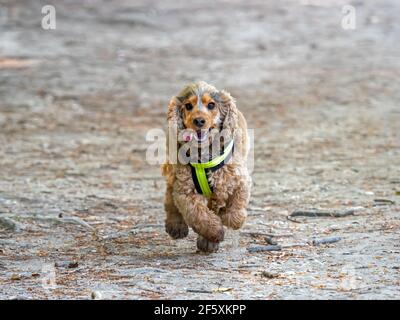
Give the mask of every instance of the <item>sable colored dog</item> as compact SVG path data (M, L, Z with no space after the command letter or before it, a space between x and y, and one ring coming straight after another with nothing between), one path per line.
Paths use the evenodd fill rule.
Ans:
M251 180L247 168L246 163L249 146L246 121L241 112L237 109L234 98L226 91L220 91L205 82L201 81L187 86L176 96L171 99L168 108L169 138L167 142L168 160L162 166L162 172L167 181L167 185L164 204L166 213L165 227L168 234L175 239L187 237L190 227L198 234L197 247L201 252L214 252L218 250L219 244L224 238L224 226L237 230L244 224L247 215L246 210L250 195ZM171 156L171 141L177 152ZM176 135L176 139L171 139L171 135Z

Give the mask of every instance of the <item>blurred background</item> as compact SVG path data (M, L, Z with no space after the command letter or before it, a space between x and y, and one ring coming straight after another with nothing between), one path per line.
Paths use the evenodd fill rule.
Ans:
M99 290L105 298L283 298L316 297L339 298L398 298L399 229L400 161L400 90L400 4L397 0L367 1L315 0L251 1L123 1L88 0L40 1L0 0L0 214L18 223L18 228L0 224L0 270L0 297L87 298L93 290ZM325 249L305 248L269 255L244 253L247 244L263 240L238 233L229 234L225 245L217 255L202 257L195 255L194 233L186 241L172 242L163 229L163 194L165 185L158 167L146 163L146 133L153 128L166 128L166 110L169 99L188 83L196 80L204 80L232 94L254 132L254 184L245 231L289 233L298 241L322 234L340 234L345 239L336 246ZM286 216L296 209L316 207L330 209L356 208L356 216L337 221L317 220L300 223L287 222ZM42 274L44 263L56 268L57 286L49 291L32 274ZM58 221L61 216L78 218L97 230L94 237L82 226ZM230 287L226 292L202 294L188 293L184 289L208 287ZM74 261L80 267L73 272L56 266L58 261ZM266 267L280 276L268 281L258 276ZM48 20L47 4L55 9L55 22ZM352 286L342 288L342 274L350 277ZM384 205L376 205L383 197Z

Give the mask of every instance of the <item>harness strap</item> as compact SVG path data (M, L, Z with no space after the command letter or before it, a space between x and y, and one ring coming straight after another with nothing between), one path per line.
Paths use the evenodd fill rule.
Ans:
M228 162L231 157L233 152L234 142L232 139L224 149L224 153L220 155L209 161L205 163L190 163L192 176L193 181L197 192L207 197L210 197L213 191L213 188L208 178L210 172L214 172L222 167L226 163Z

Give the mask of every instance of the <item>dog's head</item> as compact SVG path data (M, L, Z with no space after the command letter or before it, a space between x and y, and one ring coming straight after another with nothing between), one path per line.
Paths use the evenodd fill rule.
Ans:
M184 130L190 133L186 142L193 138L200 142L205 141L212 129L227 132L233 139L234 131L237 125L237 110L234 100L228 92L217 90L214 86L210 85L203 81L190 84L184 88L180 93L172 98L169 104L168 115L169 125L177 127L178 134Z

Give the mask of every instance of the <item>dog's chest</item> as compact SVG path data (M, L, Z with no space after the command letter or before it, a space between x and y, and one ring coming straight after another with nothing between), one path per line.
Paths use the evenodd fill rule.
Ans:
M234 166L228 164L214 172L209 172L207 177L210 185L213 189L213 193L212 198L220 197L222 194L227 195L231 195L235 188L237 179Z

